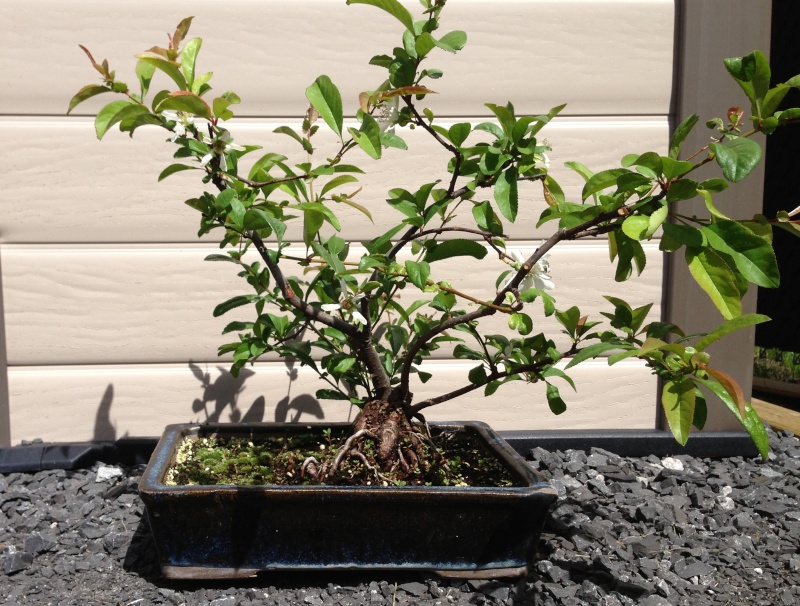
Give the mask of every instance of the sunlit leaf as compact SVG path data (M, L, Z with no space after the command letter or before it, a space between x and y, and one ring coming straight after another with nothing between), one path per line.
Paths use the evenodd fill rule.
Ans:
M364 4L374 6L383 10L390 14L400 21L409 32L414 32L414 20L410 12L397 0L347 0L347 4Z
M112 92L110 88L102 85L87 85L78 91L71 100L66 114L69 114L77 105L90 98L97 95L108 92Z
M742 294L737 287L737 281L732 269L721 255L713 250L690 247L686 248L686 258L688 267L695 280L708 295L726 320L741 315L741 300Z
M722 170L725 178L732 182L739 182L749 175L761 160L762 152L760 145L751 139L737 138L717 143L713 143L709 146L715 154L716 161Z
M342 97L338 89L332 82L328 76L322 75L317 78L314 83L306 89L306 97L327 124L337 136L341 137L342 132L343 120Z
M689 378L684 378L678 382L672 381L666 381L663 388L661 400L665 415L673 435L678 443L685 445L688 440L694 418L695 400L695 389L694 382Z

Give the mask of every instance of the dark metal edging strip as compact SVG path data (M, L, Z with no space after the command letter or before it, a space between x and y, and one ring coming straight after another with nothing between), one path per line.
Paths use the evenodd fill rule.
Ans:
M622 456L639 457L654 455L659 457L682 454L703 458L758 457L758 451L746 432L704 432L693 435L685 447L680 446L669 432L656 430L541 430L537 431L502 431L498 432L521 456L528 457L532 449L539 447L552 451L581 450L588 452L593 448L599 448ZM63 469L68 470L88 467L96 462L128 464L141 464L147 462L157 443L157 438L120 439L114 442L54 443L24 445L0 449L0 473L33 472L50 469Z

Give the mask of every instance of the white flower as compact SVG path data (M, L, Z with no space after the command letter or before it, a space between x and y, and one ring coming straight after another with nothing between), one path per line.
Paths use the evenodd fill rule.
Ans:
M525 290L531 288L536 288L542 290L555 290L555 285L550 275L549 253L546 253L537 261L529 273L523 279L519 286L519 290ZM514 265L515 269L519 270L527 259L522 254L520 250L512 250L511 255L516 262ZM505 284L507 284L512 280L515 274L512 274Z
M399 114L398 110L399 102L399 97L394 97L382 102L377 108L374 117L382 132L390 131L398 121Z
M543 165L546 170L549 170L550 166L550 160L547 154L546 153L542 153L542 161Z
M201 158L201 166L206 166L216 154L220 158L220 171L227 171L227 165L225 153L229 151L244 151L243 147L232 143L233 140L228 130L223 130L211 140L205 135L201 136L203 141L210 145L211 151Z
M175 122L172 135L169 140L174 143L178 138L186 136L187 128L194 124L194 119L192 115L185 112L180 112L164 111L161 116L169 121Z
M355 307L356 302L363 298L364 294L353 296L349 296L348 290L345 280L340 278L340 294L338 303L329 303L321 305L321 309L329 313L339 310L350 315L353 322L360 325L367 325L367 320Z

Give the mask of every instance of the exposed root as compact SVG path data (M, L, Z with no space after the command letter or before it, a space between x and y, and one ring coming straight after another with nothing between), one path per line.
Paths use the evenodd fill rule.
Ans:
M439 450L431 436L430 429L423 420L423 425L412 425L401 408L387 401L375 400L366 404L354 423L353 432L338 448L320 461L311 455L301 465L301 474L321 483L328 481L338 483L336 477L341 476L340 480L351 477L358 469L345 464L349 458L360 462L362 469L384 482L389 481L389 475L395 481L403 481L419 473L420 462L432 458L440 458Z
M319 479L319 463L315 457L309 456L303 463L301 467L301 475L304 476L309 475L315 479Z
M361 452L353 449L350 453L350 456L359 460L370 472L374 473L377 479L383 482L388 481L386 477L381 474L376 467L370 464L365 455Z
M350 436L339 450L339 451L328 473L335 474L340 467L342 462L351 450L354 442L363 436L369 434L365 429L361 429Z

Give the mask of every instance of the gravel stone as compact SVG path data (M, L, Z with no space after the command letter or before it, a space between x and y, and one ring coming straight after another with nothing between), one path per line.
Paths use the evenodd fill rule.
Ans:
M265 573L254 580L176 584L162 580L143 508L136 491L143 467L98 465L83 470L0 474L0 604L81 606L85 604L195 606L331 606L432 605L598 606L663 606L744 604L790 606L800 603L800 440L790 434L769 432L774 456L766 463L737 456L720 461L683 456L627 458L603 450L552 452L537 448L531 452L531 465L554 483L560 495L546 524L531 571L526 578L483 581L441 580L432 573L371 571Z

